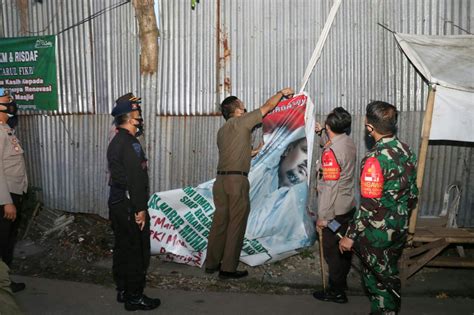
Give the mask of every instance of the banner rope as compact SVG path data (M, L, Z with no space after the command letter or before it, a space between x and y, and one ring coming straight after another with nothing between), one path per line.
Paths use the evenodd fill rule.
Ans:
M326 22L322 31L307 67L304 76L302 80L301 87L299 93L302 93L304 90L313 71L313 70L319 59L326 40L328 36L329 32L334 20L342 0L335 0L333 5L331 9Z

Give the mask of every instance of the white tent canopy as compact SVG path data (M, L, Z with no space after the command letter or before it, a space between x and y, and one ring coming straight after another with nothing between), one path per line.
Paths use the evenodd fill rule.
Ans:
M474 36L470 35L450 36L435 36L402 34L396 33L395 37L400 47L407 57L430 84L437 85L430 136L431 140L449 140L474 142Z

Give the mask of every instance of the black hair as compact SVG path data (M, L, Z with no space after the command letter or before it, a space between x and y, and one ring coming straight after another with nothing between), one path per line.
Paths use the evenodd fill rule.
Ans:
M126 123L130 118L129 113L127 113L125 114L119 115L114 118L113 122L116 127L118 127Z
M396 132L397 128L398 112L395 106L385 102L381 101L373 101L367 105L366 112L367 123L373 125L374 129L379 133L384 135L387 134L393 134Z
M350 113L346 111L343 107L336 107L326 118L325 124L329 126L333 132L337 134L350 133L351 126L351 122L352 122Z
M228 96L228 97L224 99L220 105L220 109L222 114L225 119L227 121L239 106L239 99L235 96Z

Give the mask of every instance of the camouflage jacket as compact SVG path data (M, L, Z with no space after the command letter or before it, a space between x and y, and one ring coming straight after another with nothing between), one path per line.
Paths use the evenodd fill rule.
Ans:
M409 217L412 211L415 207L418 199L418 189L416 185L416 155L410 150L409 146L401 142L394 136L380 139L361 162L361 173L364 168L366 161L371 157L375 157L379 162L384 179L382 193L382 197L378 198L361 198L361 205L354 215L354 219L346 232L346 236L352 239L356 239L359 235L363 234L374 243L374 246L380 245L381 247L388 246L394 242L405 240Z

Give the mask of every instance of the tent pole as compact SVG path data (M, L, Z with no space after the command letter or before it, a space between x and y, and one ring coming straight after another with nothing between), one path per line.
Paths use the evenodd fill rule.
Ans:
M433 112L435 95L435 89L434 85L430 85L426 108L423 122L422 131L422 139L419 153L419 157L417 171L417 186L419 190L419 196L417 205L411 214L409 222L409 241L411 241L416 227L417 217L418 211L420 204L423 184L423 180L426 164L427 155L429 139L432 121Z

